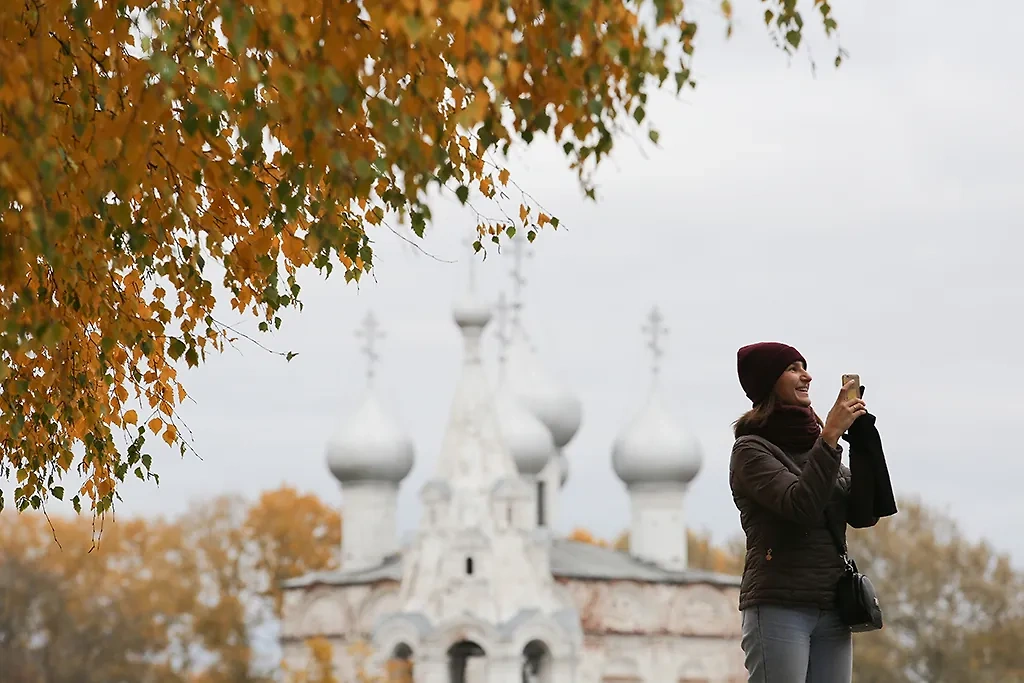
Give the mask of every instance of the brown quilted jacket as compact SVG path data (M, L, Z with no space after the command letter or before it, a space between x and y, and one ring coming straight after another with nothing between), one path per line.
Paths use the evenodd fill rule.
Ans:
M827 609L834 607L835 586L843 571L842 561L826 526L825 509L840 539L845 540L846 526L864 527L876 524L877 518L856 518L849 506L850 470L841 464L842 448L833 449L821 439L806 453L786 453L766 440L750 436L741 436L735 441L730 462L730 484L746 539L746 552L739 602L741 610L761 603Z

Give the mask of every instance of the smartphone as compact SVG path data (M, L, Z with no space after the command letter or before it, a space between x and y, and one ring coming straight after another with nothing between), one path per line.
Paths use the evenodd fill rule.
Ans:
M852 380L855 384L848 390L847 399L850 400L860 398L860 378L858 374L844 374L842 377L842 385L844 386Z

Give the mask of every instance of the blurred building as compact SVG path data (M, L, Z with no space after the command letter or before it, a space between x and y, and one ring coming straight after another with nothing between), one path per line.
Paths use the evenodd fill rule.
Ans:
M311 637L330 641L338 680L355 683L359 666L380 672L388 662L404 662L417 683L723 683L744 680L736 577L688 570L684 506L686 491L702 465L700 446L665 408L658 391L661 321L654 310L647 329L655 361L651 395L611 448L611 464L629 491L631 511L629 553L560 538L552 532L558 515L559 494L571 471L563 450L578 431L582 415L580 402L546 373L528 339L521 317L521 270L515 268L512 306L490 304L480 297L472 280L454 305L453 318L463 337L464 355L434 476L421 490L423 514L414 541L400 548L396 526L397 491L414 464L414 447L374 392L376 323L371 316L362 332L371 369L366 398L326 446L328 466L343 488L343 540L340 571L303 576L286 584L282 644L288 669L303 669ZM484 368L481 341L486 326L497 322L501 346L498 378L493 382Z

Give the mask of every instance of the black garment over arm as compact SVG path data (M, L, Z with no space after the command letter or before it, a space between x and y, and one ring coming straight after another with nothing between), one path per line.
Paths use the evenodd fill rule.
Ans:
M851 484L848 505L848 522L855 527L872 526L879 518L896 514L897 506L882 446L880 435L875 425L876 417L870 414L865 414L856 420L843 437L850 445L850 458Z

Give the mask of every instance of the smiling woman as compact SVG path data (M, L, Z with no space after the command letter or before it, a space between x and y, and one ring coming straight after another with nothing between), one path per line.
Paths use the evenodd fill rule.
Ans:
M736 354L739 380L753 407L735 423L736 440L730 463L730 485L747 541L739 605L742 612L742 644L750 683L787 683L801 680L810 683L849 683L852 676L852 629L842 619L836 604L836 589L848 566L837 545L845 546L846 526L872 527L879 519L851 504L852 472L842 465L839 438L867 411L863 399L849 397L844 386L824 423L813 411L807 391L812 380L804 356L792 347L775 341L744 346Z

